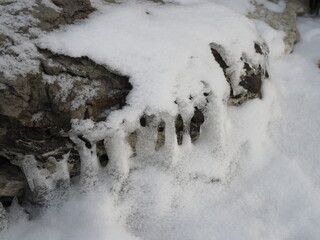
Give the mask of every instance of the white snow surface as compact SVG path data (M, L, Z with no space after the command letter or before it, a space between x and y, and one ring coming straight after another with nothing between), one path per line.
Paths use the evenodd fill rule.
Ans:
M319 172L320 116L318 112L320 79L320 71L317 65L320 55L320 19L300 18L298 26L302 37L292 54L283 56L282 34L257 21L251 21L229 9L212 2L198 3L190 1L182 5L155 6L151 4L127 4L106 7L86 22L49 35L38 43L54 51L78 57L87 56L98 62L129 76L134 88L127 101L129 105L121 111L113 113L108 121L97 124L91 121L81 122L74 121L75 131L86 133L86 138L96 139L111 133L111 138L106 140L110 162L105 169L98 169L90 152L83 151L83 156L87 156L86 177L95 172L101 179L84 187L76 186L69 189L67 199L51 203L30 221L16 204L9 211L10 227L0 234L0 239L11 240L19 239L36 240L45 238L50 240L123 239L269 239L317 239L320 235L318 224L320 220L320 178ZM270 66L270 79L263 81L263 99L255 99L237 107L227 106L225 102L228 90L222 71L210 53L209 42L221 43L230 53L230 58L238 60L243 51L255 58L252 42L261 41L259 34L265 39L271 51ZM205 105L201 93L212 91L205 112L206 118L199 141L193 144L186 135L182 146L176 146L173 125L174 117L178 112L188 119L194 106ZM155 153L154 144L155 131L152 127L138 130L141 137L137 145L137 157L129 157L131 153L125 142L125 136L138 126L134 123L144 110L166 120L166 142L164 147ZM125 184L107 175L110 168L122 169ZM189 94L195 97L189 101Z

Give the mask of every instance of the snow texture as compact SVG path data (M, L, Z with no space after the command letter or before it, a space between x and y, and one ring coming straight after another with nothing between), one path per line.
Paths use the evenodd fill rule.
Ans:
M28 73L34 73L38 72L39 62L37 59L39 55L34 44L32 39L36 37L40 34L39 29L36 27L37 21L29 12L33 10L32 6L36 3L32 0L27 0L14 2L9 0L1 0L0 9L1 14L0 19L0 37L5 35L10 37L6 39L4 44L0 46L0 72L8 79L13 79L19 75L25 76Z

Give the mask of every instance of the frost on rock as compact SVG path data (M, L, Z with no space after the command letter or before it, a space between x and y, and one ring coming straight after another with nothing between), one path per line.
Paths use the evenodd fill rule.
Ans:
M100 82L96 81L90 81L89 79L77 76L73 76L67 73L63 73L56 76L52 76L43 74L43 79L46 83L51 84L56 84L59 89L55 94L55 101L58 102L66 103L67 99L71 98L70 105L72 105L68 108L72 111L76 110L80 107L84 107L87 101L92 99L97 96L97 93L99 89Z
M36 50L35 46L30 38L38 36L36 26L38 22L30 13L33 9L35 2L34 0L17 2L5 0L0 3L0 11L1 13L0 22L0 72L6 79L13 79L19 75L24 76L29 73L38 73L39 62L37 59L39 55Z

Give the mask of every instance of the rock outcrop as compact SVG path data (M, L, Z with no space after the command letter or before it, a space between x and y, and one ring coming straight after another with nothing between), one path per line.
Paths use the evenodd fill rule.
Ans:
M39 1L33 4L17 3L12 2L0 3L1 8L8 17L16 21L21 17L25 22L25 26L13 26L7 29L2 29L0 37L0 51L3 57L2 61L12 65L0 71L0 165L0 200L7 204L16 196L22 196L27 185L26 180L20 168L24 155L35 155L38 162L39 168L50 168L52 164L46 159L53 157L59 160L64 154L71 152L68 164L71 176L79 175L79 157L73 143L69 138L70 122L71 118L84 119L91 119L97 121L105 119L109 111L121 108L125 103L126 96L132 88L127 77L111 71L104 66L98 64L87 58L74 58L62 55L58 55L44 49L36 48L33 39L43 31L51 31L64 24L69 24L87 17L94 9L91 5L89 0L73 0L67 1L53 0L51 5L45 5ZM19 52L16 48L21 48L26 42L27 46L25 51Z

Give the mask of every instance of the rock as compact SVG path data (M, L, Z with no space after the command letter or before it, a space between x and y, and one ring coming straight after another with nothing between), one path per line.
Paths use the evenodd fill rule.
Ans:
M191 117L190 128L190 133L191 141L193 142L197 141L200 136L200 128L203 123L204 123L205 119L203 114L202 111L196 108L194 112L194 114L192 118Z
M129 82L129 78L118 73L110 71L107 67L97 64L88 58L74 58L53 53L44 49L38 49L32 41L43 31L50 31L58 28L64 24L69 24L87 17L94 9L91 5L89 0L53 0L51 5L38 1L34 5L29 2L12 2L2 5L0 2L0 9L8 21L0 29L0 43L1 63L8 63L0 68L0 156L7 162L0 168L0 199L4 202L12 197L22 195L20 191L27 185L19 168L24 155L35 155L40 167L50 169L51 165L47 158L52 157L61 160L64 154L70 153L68 161L68 165L71 177L78 175L80 170L79 155L68 135L71 118L84 119L89 118L96 121L103 120L111 110L120 109L125 103L127 95L132 87ZM101 152L101 160L104 164L109 160ZM24 19L23 26L19 25L17 19ZM22 50L22 52L15 52L16 48Z
M105 118L104 112L109 109L119 109L125 104L125 100L127 95L132 88L128 81L128 77L122 76L111 72L104 67L95 63L87 58L73 58L61 55L57 55L45 50L40 50L44 57L41 61L41 69L42 75L31 75L26 78L18 78L13 81L4 81L6 88L0 91L0 95L6 100L0 103L0 121L1 125L0 138L0 145L3 150L1 152L14 162L19 162L16 153L31 155L35 155L40 162L45 163L47 158L51 156L61 160L62 155L71 150L70 161L78 163L79 159L77 154L73 148L74 144L70 140L67 134L70 128L70 122L72 118L84 119L89 118L98 121ZM65 81L70 81L68 90L64 87ZM87 94L87 91L95 91L95 94Z
M39 19L38 27L43 30L47 31L51 31L65 24L70 24L77 20L87 18L87 16L95 10L91 5L90 0L52 0L53 6L46 6L40 1L36 2L38 3L32 12L32 14L35 18Z
M166 123L161 119L158 125L157 130L157 139L155 149L156 151L160 149L165 143L165 139L166 139L165 135L165 131Z
M102 65L97 64L88 58L84 57L80 58L75 58L54 54L49 51L39 49L44 57L41 61L41 68L44 74L42 75L50 82L48 85L48 94L54 112L59 115L59 120L67 115L71 115L65 120L70 123L70 117L79 119L90 118L94 120L98 120L100 116L105 110L113 108L118 109L122 107L125 103L125 99L132 87L129 82L129 78L110 71ZM67 78L70 83L70 92L66 93L62 88ZM91 96L86 92L90 89L97 92ZM56 96L66 94L60 98ZM61 79L61 84L58 80Z
M264 79L269 78L268 69L268 57L269 51L267 46L263 43L259 43L255 42L252 46L255 50L256 55L255 60L252 60L247 57L245 53L243 53L241 59L240 57L241 62L235 60L231 58L231 56L226 49L220 45L213 43L210 44L211 51L214 58L222 69L225 77L230 86L230 95L228 101L228 105L237 105L241 104L250 99L258 98L262 98L261 88ZM238 69L239 67L243 69L243 71L238 72L234 69Z
M275 12L270 10L266 8L261 4L254 1L254 4L256 8L254 12L249 13L248 16L250 18L263 20L272 27L277 30L283 30L286 34L284 38L285 48L285 53L290 53L293 51L294 45L299 39L299 33L297 29L296 22L297 15L300 15L308 12L309 8L308 7L308 2L303 0L287 0L286 3L286 7L283 13Z
M9 198L20 197L24 194L25 188L27 184L25 177L20 168L11 164L7 162L2 159L0 163L0 197L3 198Z
M178 114L178 115L175 120L175 128L177 139L177 141L178 145L182 145L183 140L184 126L183 118L182 118L181 114Z

